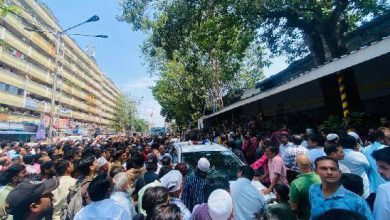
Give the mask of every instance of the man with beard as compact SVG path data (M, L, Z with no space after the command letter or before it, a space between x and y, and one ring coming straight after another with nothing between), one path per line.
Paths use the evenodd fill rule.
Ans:
M9 212L13 217L14 220L39 220L45 218L50 218L53 211L52 200L53 195L52 192L54 190L58 187L59 183L58 178L54 178L49 180L39 181L23 182L17 185L9 194L6 200L9 206Z
M320 177L322 183L318 184L312 185L309 190L309 198L311 206L311 219L315 219L331 209L339 209L356 212L364 215L367 220L373 220L374 218L369 207L365 200L356 194L344 188L340 183L341 173L339 169L338 162L330 157L324 156L316 159L315 164L316 172Z

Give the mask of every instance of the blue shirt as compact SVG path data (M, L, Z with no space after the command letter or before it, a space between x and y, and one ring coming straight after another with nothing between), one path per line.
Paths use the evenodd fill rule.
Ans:
M376 160L372 157L372 153L377 150L388 146L384 145L382 145L382 144L378 142L373 142L375 143L371 145L364 148L362 152L366 157L369 162L370 166L370 168L368 174L369 179L370 183L370 190L375 193L376 193L379 186L380 185L386 182L381 176L378 171L378 167L376 163Z
M182 216L182 220L191 220L191 213L180 199L172 197L171 198L171 202L172 204L176 204L179 208Z
M363 198L367 198L369 196L370 192L370 184L368 176L368 172L370 168L370 164L366 157L360 152L355 151L351 149L344 149L344 159L340 161L339 162L347 167L350 171L353 174L361 176L363 180Z
M252 185L250 180L246 178L239 178L235 181L231 181L230 186L231 196L233 200L233 208L235 220L242 220L255 219L255 213L262 214L265 209L265 202L264 198L259 190L258 190Z
M312 164L312 165L314 169L315 164L315 160L320 157L325 156L326 156L326 153L324 152L324 148L322 147L318 148L313 148L308 150L307 153L308 156Z
M341 185L336 192L327 198L325 198L322 191L321 184L315 184L310 187L309 192L309 199L311 206L311 220L321 215L327 211L333 209L341 209L356 212L361 214L365 216L369 220L373 220L374 218L372 213L365 200L356 194L346 189Z
M198 174L195 171L195 174L188 176L185 183L182 195L182 201L191 212L194 207L195 205L204 203L204 194L203 189L207 182L207 179L202 177Z

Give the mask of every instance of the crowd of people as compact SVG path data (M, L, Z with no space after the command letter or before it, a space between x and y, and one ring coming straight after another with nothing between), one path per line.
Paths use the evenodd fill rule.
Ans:
M171 150L174 138L184 139L172 134L156 137L133 135L98 136L92 139L59 141L51 144L39 143L2 143L0 153L0 219L57 219L65 220L96 219L175 220L220 220L279 219L283 220L306 219L320 220L325 219L354 219L383 220L390 219L390 127L380 127L360 136L356 131L336 133L308 129L300 135L292 133L285 124L266 135L253 127L243 130L226 129L222 132L190 136L191 141L200 143L215 142L230 150L246 164L238 168L237 178L233 180L223 176L214 177L209 175L214 165L205 157L200 158L194 168L184 163L174 163Z

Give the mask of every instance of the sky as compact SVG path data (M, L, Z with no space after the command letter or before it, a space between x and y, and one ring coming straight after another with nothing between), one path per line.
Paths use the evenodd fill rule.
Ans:
M164 119L160 114L161 107L153 97L150 87L154 85L156 78L150 76L147 72L147 68L144 64L140 47L143 41L147 37L141 32L134 32L128 23L120 22L115 18L120 14L120 8L117 0L43 0L53 12L59 23L62 28L67 28L82 22L95 15L99 16L100 20L92 23L88 23L72 30L68 33L87 34L101 34L110 36L106 39L77 36L71 36L84 51L88 45L94 46L96 54L95 58L98 65L107 76L112 79L116 86L126 94L129 94L139 101L138 110L139 116L147 120L154 126L164 126ZM269 68L265 69L265 75L269 76L278 72L287 67L284 57L279 57L272 60L273 64Z

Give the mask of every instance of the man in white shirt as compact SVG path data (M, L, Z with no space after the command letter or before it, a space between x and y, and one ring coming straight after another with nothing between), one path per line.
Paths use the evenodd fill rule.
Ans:
M59 178L59 184L58 188L53 191L52 190L53 196L53 220L60 220L61 218L61 210L64 204L66 204L67 200L67 196L69 193L69 187L74 186L76 183L76 179L71 177L71 175L74 171L74 167L73 163L67 160L60 160L55 166L56 171Z
M130 185L129 179L125 172L121 172L117 174L116 174L113 179L114 185L114 190L110 197L110 199L114 200L116 202L124 208L132 218L137 214L134 206L130 196L131 196L135 188L131 188Z
M290 148L294 146L294 144L288 140L287 134L285 134L283 133L280 137L281 144L280 144L279 148L279 152L281 157L283 161L286 161L286 151Z
M335 143L327 143L325 146L324 150L327 156L331 157L332 158L337 161L339 165L339 169L341 172L342 173L350 173L350 170L344 165L339 162L339 161L344 159L345 156L344 153L343 147Z
M344 165L349 169L352 174L355 174L361 176L363 180L363 185L364 187L363 192L363 196L362 196L365 200L370 194L370 183L368 177L368 172L370 168L370 166L369 162L365 156L360 152L354 150L356 146L357 143L355 138L349 135L344 136L340 137L339 145L343 147L344 149L344 159L339 162Z
M90 198L92 202L88 205L82 208L75 216L74 220L89 220L94 219L117 220L127 220L132 218L128 213L125 208L124 208L113 200L107 199L108 195L107 196L111 183L107 174L103 173L94 178L91 182L88 187L88 193Z
M375 220L390 220L390 147L386 147L376 151L374 151L372 155L375 160L378 166L378 170L380 174L387 182L383 184L379 185L377 192L375 201L374 206L374 214Z

